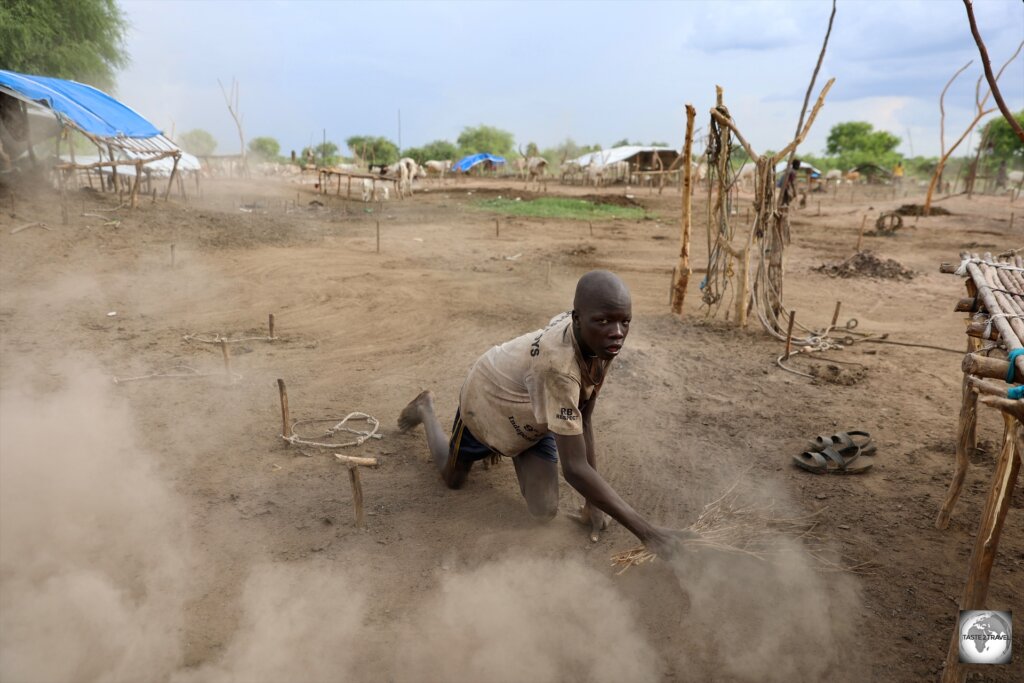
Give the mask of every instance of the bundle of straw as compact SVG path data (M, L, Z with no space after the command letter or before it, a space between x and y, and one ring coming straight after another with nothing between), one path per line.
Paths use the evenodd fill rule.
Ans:
M782 516L776 508L774 501L763 504L743 503L737 482L719 498L706 505L697 520L688 529L696 534L691 538L678 538L682 546L746 555L763 560L776 553L784 552L793 546L786 543L786 539L801 539L811 555L826 563L817 553L821 548L820 538L813 533L822 511L796 517ZM656 559L656 554L642 545L612 556L612 566L620 568L619 574L634 566Z

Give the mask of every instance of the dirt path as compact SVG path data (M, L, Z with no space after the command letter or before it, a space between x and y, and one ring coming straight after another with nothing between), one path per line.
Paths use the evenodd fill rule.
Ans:
M73 200L73 225L63 226L51 194L19 195L14 216L0 212L0 369L3 373L2 590L3 674L76 672L141 680L440 680L919 681L936 679L944 657L1000 426L989 410L978 425L982 445L948 531L932 526L950 476L960 387L959 354L889 345L859 344L835 356L861 365L839 367L847 383L813 382L776 368L779 345L755 328L742 332L697 311L699 274L692 279L684 322L668 316L666 301L678 243L678 196L634 192L651 220L586 222L503 217L495 238L494 215L473 207L478 196L532 197L498 180L436 187L382 209L329 197L313 208L310 190L272 181L208 183L203 199L125 210L86 192ZM874 565L867 574L819 573L800 555L770 565L693 557L615 575L607 559L634 541L616 525L595 545L563 514L546 526L529 520L509 462L474 471L464 491L447 491L433 472L421 433L397 434L394 422L402 406L423 387L434 389L442 422L451 420L464 372L486 347L538 327L569 306L576 278L595 267L622 274L634 294L635 325L602 395L597 421L602 472L626 499L661 523L684 526L745 470L764 495L800 512L823 511L822 533L836 553ZM894 238L867 237L866 247L915 271L913 280L839 279L815 270L851 255L862 217L921 198L843 189L794 217L785 299L805 325L824 327L837 300L861 329L954 349L963 348L962 317L951 311L963 284L937 269L964 248L996 251L1022 245L1006 197L951 198L942 203L953 215L913 220ZM354 530L347 474L328 453L287 447L281 440L276 378L287 381L293 418L333 417L361 410L381 419L383 438L345 452L381 457L382 467L364 472L368 529ZM792 467L789 460L813 435L851 428L871 430L879 447L874 470L859 477L817 477ZM1012 609L1024 592L1023 492L1017 487L993 574L989 606ZM282 340L232 345L233 383L225 381L219 347L182 340L189 333L262 336L270 312ZM110 379L181 370L181 365L212 376L113 383ZM986 673L992 681L1013 681L1023 670L1018 662ZM126 648L103 646L91 635L99 626ZM563 482L561 508L568 513L579 499ZM63 645L39 645L57 620ZM596 190L550 185L550 191L581 197ZM694 240L695 264L707 263L702 234ZM53 229L9 232L38 219ZM381 227L381 254L375 254L376 221Z

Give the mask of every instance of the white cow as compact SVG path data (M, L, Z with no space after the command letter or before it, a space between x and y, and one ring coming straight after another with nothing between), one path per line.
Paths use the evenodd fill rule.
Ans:
M424 163L422 170L426 176L435 175L443 182L446 174L451 170L452 164L452 160L429 160Z
M376 184L373 180L364 178L362 181L362 194L361 198L363 202L378 201L385 201L389 199L389 188L382 182Z

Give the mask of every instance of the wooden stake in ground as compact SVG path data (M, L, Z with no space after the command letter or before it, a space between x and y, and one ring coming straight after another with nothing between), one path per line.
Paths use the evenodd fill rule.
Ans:
M795 310L790 312L790 317L788 325L784 360L788 360L790 358L792 345L792 334L795 321Z
M858 239L856 247L856 252L860 253L862 250L863 237L867 219L867 215L865 214L862 219L862 222L860 227Z
M272 340L276 337L274 336L275 330L275 317L273 313L270 313L268 317L268 337Z
M681 317L689 278L691 274L690 259L692 172L692 165L691 160L693 131L696 112L693 105L687 104L685 108L686 114L686 132L684 140L683 159L683 181L681 191L682 208L680 254L678 264L674 271L673 284L672 312Z
M363 499L363 493L359 469L359 465L349 463L348 470L352 490L355 518L357 528L364 528L365 524L365 519Z
M500 237L500 230L499 219L495 219L496 238Z
M831 322L830 328L835 328L837 323L841 307L842 302L837 300L836 304Z
M176 246L172 243L170 246L170 263L172 270L175 266L175 261L176 259L175 254Z
M225 339L221 339L220 344L223 358L225 374L229 383L233 380L230 363L230 353Z
M378 219L376 222L376 253L380 254L380 222Z
M282 415L282 436L286 439L290 438L292 434L291 424L289 415L288 398L284 380L279 378L277 381L278 385Z

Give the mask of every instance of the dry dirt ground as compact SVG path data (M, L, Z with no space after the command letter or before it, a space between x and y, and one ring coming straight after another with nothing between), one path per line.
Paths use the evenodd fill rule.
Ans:
M58 200L47 189L0 192L0 368L3 380L0 566L0 675L4 680L757 681L931 681L941 670L1002 423L983 409L976 456L949 529L932 525L952 472L961 354L883 344L859 344L831 356L860 364L838 366L841 382L812 381L777 368L780 344L753 325L746 331L704 316L695 274L681 322L666 309L671 273L678 251L679 194L632 191L651 219L586 222L497 216L474 207L479 196L530 197L514 181L476 181L438 186L379 207L314 195L312 188L270 180L207 182L200 198L150 202L128 211L109 196L72 192L70 225L62 225ZM601 471L624 498L656 522L683 527L744 472L760 493L799 513L823 511L819 531L835 554L870 565L864 573L825 572L799 552L768 563L702 554L638 567L618 577L608 559L635 542L616 524L595 544L566 516L580 501L563 482L560 516L545 525L530 520L509 462L474 470L464 490L446 491L429 462L421 430L401 435L394 425L402 406L423 388L433 389L442 421L451 421L464 372L485 348L535 328L569 307L577 277L594 267L617 271L634 293L634 329L608 380L595 418ZM952 312L964 284L937 269L965 248L990 252L1021 246L1024 203L1003 197L948 198L940 203L953 215L908 221L895 237L865 237L865 247L916 272L913 280L839 279L815 269L851 256L862 218L923 197L847 186L796 213L787 261L786 301L805 325L824 327L841 299L841 320L896 340L963 349L963 315ZM294 448L283 444L276 379L286 380L294 419L337 417L359 410L380 418L382 439L343 449ZM856 428L870 430L879 446L873 470L858 477L814 476L790 461L816 434ZM992 575L988 606L1021 612L1024 589L1024 487L1017 486ZM362 471L368 515L365 529L354 529L348 473L330 453L380 457L380 469ZM280 340L232 344L233 382L226 381L219 346L183 340L190 332L259 337L273 312ZM982 670L977 680L1021 681L1024 625L1018 624L1013 665ZM703 223L696 221L694 266L707 264ZM190 372L205 376L116 382L112 379ZM550 184L551 194L592 195L596 190ZM51 229L10 230L40 220Z

